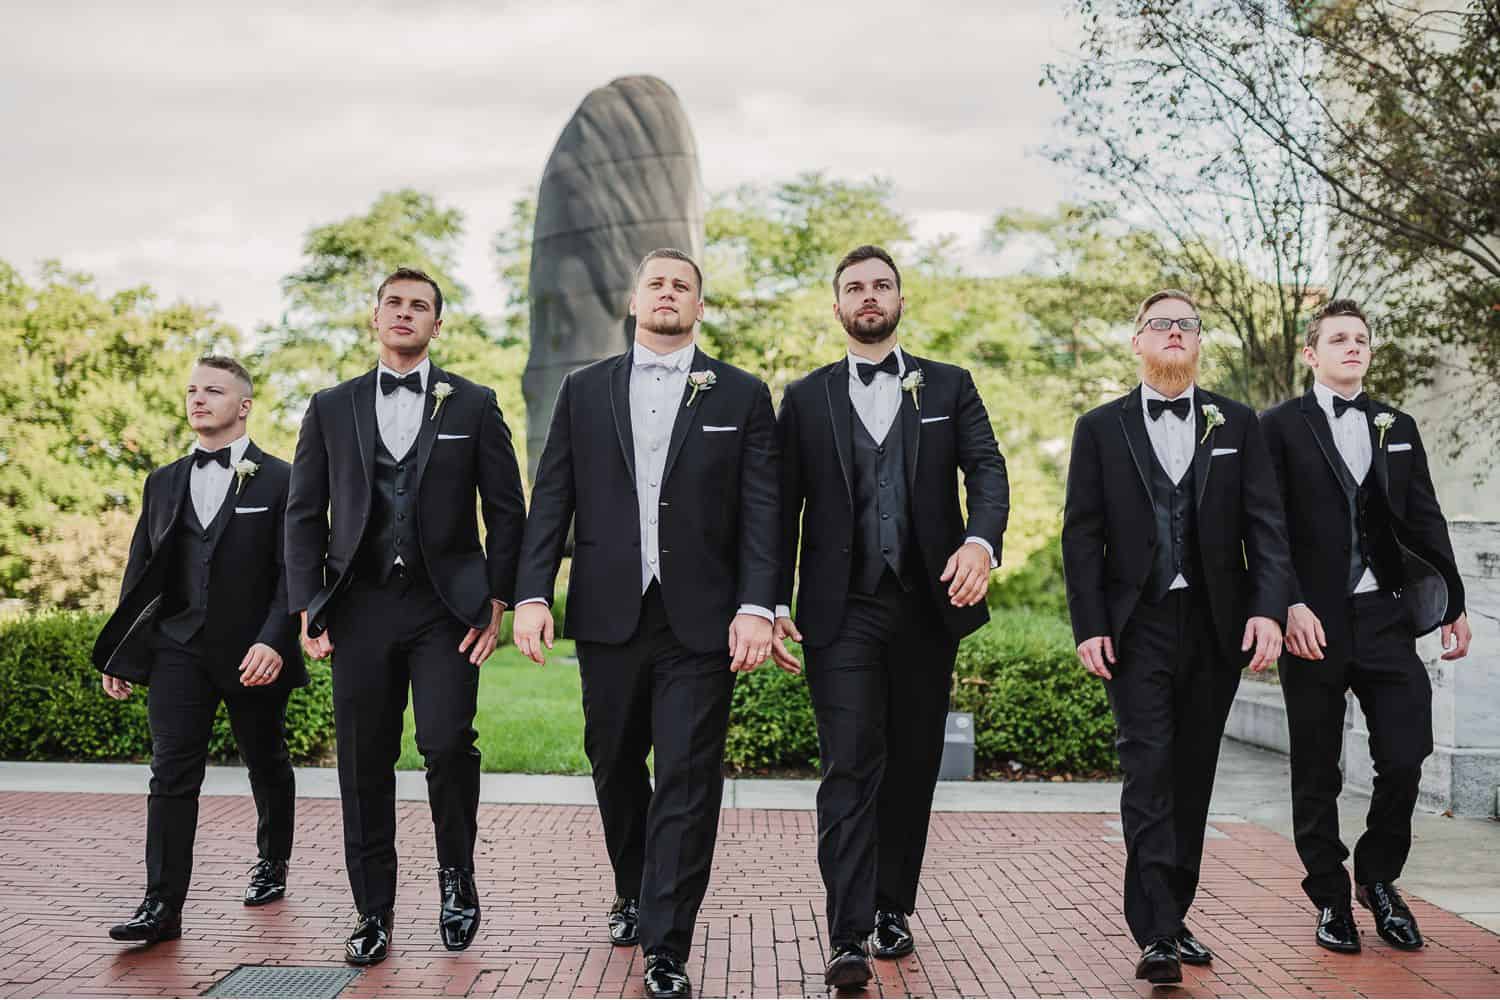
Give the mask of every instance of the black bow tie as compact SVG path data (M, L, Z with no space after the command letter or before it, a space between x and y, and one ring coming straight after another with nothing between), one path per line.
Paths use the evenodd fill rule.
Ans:
M217 462L222 468L229 469L231 462L231 448L227 446L215 451L206 451L202 449L195 449L194 458L196 467L201 467L211 462Z
M899 378L900 374L899 360L894 350L879 363L857 362L856 366L857 374L863 384L867 386L872 383L876 374L883 371Z
M399 377L387 372L380 372L380 383L382 391L385 395L389 395L401 388L408 389L420 395L423 391L420 372L412 371L406 375Z
M1333 412L1335 417L1341 417L1349 408L1354 408L1368 414L1369 408L1369 400L1366 394L1362 392L1352 400L1348 400L1336 395L1332 399Z
M1186 396L1171 400L1153 398L1147 400L1148 414L1153 421L1159 419L1163 412L1169 410L1181 420L1187 420L1191 411L1191 399Z

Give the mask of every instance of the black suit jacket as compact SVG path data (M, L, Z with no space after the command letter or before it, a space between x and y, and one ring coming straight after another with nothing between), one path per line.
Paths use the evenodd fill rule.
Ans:
M1286 529L1274 472L1256 415L1248 406L1196 387L1195 392L1197 442L1194 457L1198 551L1205 578L1202 583L1223 655L1242 667L1251 657L1239 649L1247 617L1267 617L1285 625L1291 568ZM1116 647L1150 573L1157 544L1153 500L1149 485L1152 447L1142 416L1141 388L1085 414L1076 423L1066 489L1062 545L1068 604L1076 642L1109 635ZM1216 404L1226 422L1207 432L1202 407Z
M778 510L773 412L767 386L754 376L695 350L692 371L711 370L718 380L689 406L687 386L672 429L660 494L659 537L662 594L672 631L684 646L705 653L727 649L729 625L741 604L773 607L776 582L775 538ZM566 635L577 640L616 644L628 641L636 630L641 604L641 539L629 391L633 351L570 372L561 385L533 487L532 503L515 591L518 599L551 598L571 521L575 538L564 625ZM735 429L708 432L704 426Z
M1285 507L1294 570L1289 603L1306 603L1321 620L1331 651L1346 644L1350 529L1345 498L1335 463L1342 463L1328 420L1313 391L1270 409L1260 418ZM1424 448L1414 420L1400 411L1371 399L1369 413L1372 455L1369 486L1377 491L1380 504L1379 535L1371 538L1380 583L1402 591L1417 635L1453 621L1464 611L1464 592L1444 518L1435 493ZM1395 418L1382 438L1374 420L1384 412Z
M218 520L218 534L213 538L207 616L201 635L207 665L230 682L238 681L238 667L250 645L261 642L276 650L284 662L276 682L256 690L289 689L309 682L298 641L298 628L288 609L283 552L283 532L290 474L289 464L262 451L251 441L243 457L260 467L241 484L237 475L223 503L232 509L229 517ZM141 509L132 539L119 604L96 640L91 658L100 671L136 683L149 684L152 661L148 640L160 608L170 565L170 542L189 500L189 478L194 459L189 456L155 470L146 479Z
M971 535L987 540L1000 560L1009 507L1007 470L980 396L967 370L904 353L908 370L921 369L920 409L911 393L903 391L895 432L903 435L912 534L926 573L926 583L949 631L956 639L976 630L989 618L986 604L953 608L939 576L948 558ZM778 421L781 460L782 508L778 604L791 605L801 537L800 588L795 619L807 645L819 646L833 641L842 622L850 585L855 525L852 486L854 412L848 392L848 357L815 371L786 388ZM964 473L968 505L967 526L958 501L958 470Z
M432 366L429 371L423 420L415 443L418 544L434 589L455 617L474 628L487 627L491 619L490 598L511 604L516 558L525 521L524 492L510 435L493 390ZM310 634L317 636L326 626L326 612L351 580L350 568L364 538L371 505L377 432L375 401L378 368L314 395L304 418L293 463L286 529L288 596L293 612L308 611ZM439 407L434 388L445 381L454 389ZM487 532L481 546L476 515L476 492Z

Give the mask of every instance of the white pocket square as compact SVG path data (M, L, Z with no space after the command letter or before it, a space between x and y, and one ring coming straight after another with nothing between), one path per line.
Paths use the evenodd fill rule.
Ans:
M1388 446L1387 450L1390 452L1409 451L1413 446L1409 443L1393 443Z
M266 512L269 508L265 506L253 507L242 507L238 506L234 508L234 514L249 514Z
M946 416L941 416L925 418L921 418L921 423L925 424L950 420L950 416L944 415Z
M1236 448L1213 448L1211 457L1216 457L1236 454L1239 450Z
M455 440L466 439L471 436L467 434L447 434L439 433L437 436L437 440Z
M739 429L737 425L733 426L704 425L702 429L705 433L720 432L733 432Z

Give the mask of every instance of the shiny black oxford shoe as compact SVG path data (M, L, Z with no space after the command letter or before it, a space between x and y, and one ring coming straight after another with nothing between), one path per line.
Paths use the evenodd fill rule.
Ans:
M110 929L109 936L116 941L150 944L180 938L182 930L180 912L160 898L147 896L129 920Z
M388 955L393 923L393 910L387 910L361 915L354 931L345 942L346 962L358 966L369 966L384 961Z
M280 899L285 895L288 869L288 863L284 860L261 859L252 870L250 880L244 893L243 901L246 906L259 906Z
M439 922L440 935L446 949L450 951L461 951L470 946L480 925L481 914L477 891L472 871L455 867L439 868L439 883L441 900Z

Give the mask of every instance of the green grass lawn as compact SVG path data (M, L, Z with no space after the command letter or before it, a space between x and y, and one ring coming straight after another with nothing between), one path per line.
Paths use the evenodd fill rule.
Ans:
M483 770L494 772L572 774L588 774L589 769L583 748L583 720L579 674L576 662L562 659L573 655L573 643L560 640L549 654L546 666L538 666L520 654L511 643L501 647L482 668L476 723ZM404 726L403 751L397 768L418 770L424 765L415 745L413 714L408 706Z

